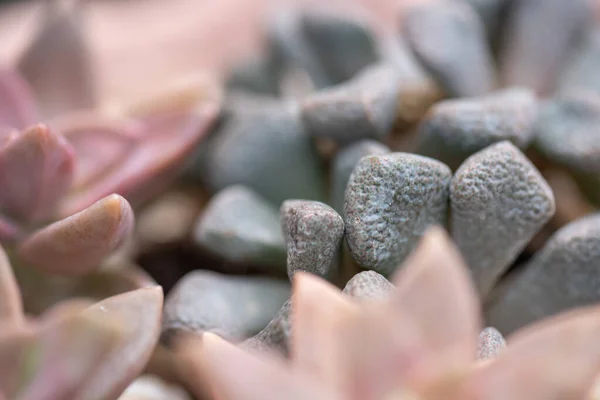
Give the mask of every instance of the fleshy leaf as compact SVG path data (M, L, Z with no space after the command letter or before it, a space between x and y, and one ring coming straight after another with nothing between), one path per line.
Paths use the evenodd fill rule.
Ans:
M433 227L428 229L416 250L406 262L405 268L401 268L394 278L397 288L394 301L411 319L416 325L431 354L430 360L425 364L427 371L420 371L434 378L436 373L466 369L475 358L479 334L481 327L478 318L480 314L478 297L471 280L468 270L457 249L451 242L445 230L439 227Z
M515 400L546 399L584 399L586 394L590 389L600 367L600 308L596 306L565 313L528 327L508 339L509 345L498 358L475 372L460 398L480 398L490 400L508 399Z
M351 400L376 400L384 398L403 398L410 393L422 393L428 395L436 392L467 372L475 358L479 329L476 318L476 295L473 287L469 286L468 273L458 257L457 250L451 247L446 234L439 228L429 228L415 250L400 269L394 280L397 286L389 301L366 304L361 316L342 329L337 329L339 340L345 342L340 367L346 370L347 394Z
M73 193L62 210L62 215L78 211L88 206L96 200L111 193L119 193L135 205L163 188L168 184L183 165L186 156L192 152L196 145L207 132L217 115L218 109L214 104L206 104L198 110L190 111L181 111L156 115L142 119L140 127L141 131L139 140L134 150L129 153L125 161L103 178L86 188Z
M55 320L40 328L36 342L31 345L28 351L38 353L34 361L32 377L22 381L20 393L16 398L23 400L39 400L43 399L62 400L72 399L77 390L85 381L93 376L98 365L106 358L106 354L112 349L117 348L123 338L123 334L130 321L117 318L118 316L109 315L102 318L76 308L68 307L62 309L61 315L56 315Z
M38 231L24 241L18 249L21 259L47 272L66 275L84 275L99 266L102 260L123 243L133 229L133 211L127 201L120 196L114 194L104 198L85 210L65 219L54 223Z
M9 261L3 249L0 246L0 321L3 321L3 324L7 324L19 322L23 319L23 306L18 286Z
M215 397L221 400L304 400L308 399L319 400L340 400L338 396L320 389L317 385L302 373L291 374L283 362L276 362L275 360L261 359L232 345L212 334L204 334L203 338L202 353L207 379L213 389Z
M47 126L39 124L29 128L18 135L11 136L0 150L0 185L3 189L0 194L0 207L16 218L26 221L39 221L49 218L54 212L58 202L67 191L72 182L75 161L73 150L64 137L49 130Z
M78 190L92 183L120 165L134 148L138 135L139 128L137 123L131 121L112 119L93 112L79 112L65 115L53 121L50 125L65 137L73 147L77 156L77 164L73 189Z
M46 311L50 312L53 307L66 300L76 298L83 298L96 301L145 287L156 286L156 282L142 269L133 265L124 265L106 266L83 276L63 276L44 272L39 269L20 266L14 270L20 285L24 306L29 313L36 315Z
M31 85L37 97L42 115L46 117L57 115L69 110L91 108L94 104L94 85L88 49L83 37L82 21L83 7L87 1L71 1L51 0L45 2L46 6L41 15L43 20L35 38L19 62L19 70Z
M60 302L48 308L38 320L42 323L46 321L50 323L58 321L62 319L66 316L75 315L83 311L94 304L93 300L86 298L70 298Z
M292 306L292 324L293 328L292 343L292 358L295 365L299 370L311 375L316 379L322 380L322 384L329 384L339 388L343 386L342 377L343 369L339 362L344 362L340 355L347 350L342 345L339 337L342 333L340 327L343 321L356 315L357 311L357 306L337 288L320 278L304 272L296 272L297 278L294 278L294 290Z
M81 400L109 399L118 397L147 364L158 341L163 302L163 292L160 286L140 289L109 298L94 305L84 311L83 315L100 320L116 317L121 321L127 321L123 326L122 339L117 347L112 348L105 356L102 363L79 391L71 398Z
M35 340L35 330L30 326L25 327L21 326L11 326L9 325L0 332L0 398L4 395L10 398L18 388L21 382L23 375L28 375L31 361L35 361L35 355L32 351L32 344Z
M0 69L0 134L10 131L12 129L22 129L29 125L34 123L37 118L35 106L35 101L28 84L17 72L6 69Z

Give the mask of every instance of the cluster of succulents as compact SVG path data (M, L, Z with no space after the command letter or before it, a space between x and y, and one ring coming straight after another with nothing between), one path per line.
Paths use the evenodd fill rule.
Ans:
M213 399L413 399L596 399L600 369L600 281L597 270L600 265L600 152L595 141L600 134L600 84L594 70L600 63L600 43L588 0L430 0L404 7L395 33L379 32L366 14L319 9L283 8L266 18L264 51L231 67L220 96L209 95L207 87L181 86L135 104L106 107L95 99L93 69L79 25L85 2L48 1L41 30L15 66L0 67L0 243L6 251L0 258L0 399Z

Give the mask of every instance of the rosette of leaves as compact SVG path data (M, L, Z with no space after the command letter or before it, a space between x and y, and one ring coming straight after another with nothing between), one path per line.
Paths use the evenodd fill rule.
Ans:
M290 360L284 360L272 352L241 349L210 333L186 342L184 349L189 367L215 398L226 400L261 399L355 399L368 400L395 399L399 400L470 399L589 399L600 362L600 349L596 339L600 329L600 312L597 306L578 309L529 326L508 337L506 349L500 336L490 340L489 329L482 332L479 303L467 269L458 252L442 229L431 228L394 280L395 288L383 298L357 302L320 278L300 273L295 277L292 313L292 335ZM482 352L482 346L494 346L493 354ZM567 364L570 373L563 373Z
M180 170L186 158L208 130L218 112L218 106L202 97L204 92L164 92L142 103L109 112L96 100L93 62L82 29L85 2L50 1L45 3L38 32L15 66L0 66L0 239L14 263L28 309L38 312L64 295L89 292L95 297L143 286L151 279L134 267L98 271L104 260L124 243L132 233L134 222L133 206L139 205L166 187ZM51 297L44 300L43 292Z

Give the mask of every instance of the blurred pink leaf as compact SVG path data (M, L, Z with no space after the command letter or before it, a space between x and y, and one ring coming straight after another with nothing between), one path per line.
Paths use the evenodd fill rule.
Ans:
M133 291L104 300L82 310L82 302L71 302L55 307L33 331L24 329L6 334L0 334L0 372L4 372L0 378L0 390L19 400L68 400L103 399L116 398L141 371L146 364L158 340L163 295L160 286ZM12 370L1 370L10 364ZM14 389L18 382L20 388Z
M75 162L73 150L66 140L61 136L49 130L47 126L38 124L9 139L0 150L0 185L3 189L0 193L0 208L16 218L29 222L38 222L51 217L59 201L67 191L71 184L73 175Z
M116 315L109 314L101 318L77 307L66 307L61 309L61 315L55 314L55 319L40 327L35 345L38 349L39 354L36 358L31 379L24 381L17 397L20 400L66 400L75 399L74 395L85 382L93 377L98 367L106 358L108 353L119 346L126 328L130 321L121 319Z
M2 248L0 246L0 320L4 324L11 324L20 323L23 318L23 307L20 292L8 258Z
M140 267L125 265L118 265L99 269L82 276L67 276L48 273L36 268L29 268L21 265L15 270L22 293L22 297L26 310L35 315L42 313L58 303L74 298L83 298L97 301L112 296L150 286L156 286L156 282L144 271Z
M291 400L341 400L341 396L330 392L324 387L320 387L316 382L309 379L304 373L290 374L288 368L281 360L271 359L267 357L258 358L214 335L208 333L203 335L203 341L201 355L204 361L207 377L218 396L218 400L278 400L282 399Z
M53 323L66 317L67 316L78 314L94 304L94 303L91 299L83 298L69 298L58 303L45 310L38 320L41 324L48 323Z
M344 369L342 363L346 362L341 355L348 350L343 346L345 342L340 339L341 326L347 320L358 316L358 306L352 303L338 288L314 275L299 273L294 276L294 292L292 304L292 325L294 329L292 340L292 360L298 369L327 385L332 385L337 389L341 389L344 384L343 377Z
M37 117L35 102L33 95L29 86L26 81L21 78L17 72L6 69L0 69L0 134L8 132L12 129L22 129L34 123Z
M85 188L72 192L62 209L61 215L78 211L92 203L97 199L111 193L118 193L125 197L135 206L168 185L180 170L186 157L192 152L198 143L208 132L218 113L218 107L211 103L203 105L198 109L191 111L180 111L157 114L141 119L140 136L136 145L121 164L107 175Z
M394 299L398 309L403 311L402 317L413 321L430 353L422 371L423 375L420 379L429 380L439 379L441 374L450 371L460 371L468 368L476 356L476 346L481 328L479 301L465 263L457 249L443 229L439 227L430 227L415 250L407 260L404 268L400 268L394 279L397 289Z
M0 393L11 399L18 388L21 383L22 377L29 372L27 363L31 358L35 359L32 349L32 345L35 341L35 330L30 326L5 325L0 333Z
M134 223L134 214L128 202L120 196L112 194L97 202L88 208L72 216L54 223L38 231L24 241L18 249L18 253L22 260L48 272L66 275L83 275L98 267L103 259L120 246L132 231Z
M121 342L103 357L103 362L72 399L83 400L112 399L119 396L148 363L159 337L163 303L163 292L161 286L149 287L112 297L96 304L84 311L83 315L99 320L116 318L120 321L124 321Z
M42 19L39 29L31 45L25 52L19 62L19 70L32 87L35 93L42 116L48 118L75 109L86 109L94 106L94 96L93 77L89 52L83 37L83 28L82 23L85 1L71 1L49 0L45 2L45 8L40 15Z
M138 138L139 128L135 122L114 120L94 112L80 112L63 115L51 123L52 127L66 138L73 147L77 156L77 162L73 190L79 190L88 185L93 185L93 181L100 178L123 163L132 151Z
M585 399L588 391L592 386L600 368L600 307L595 306L564 313L524 328L509 338L507 348L492 362L476 370L458 399L465 398L479 398L489 400L574 399Z

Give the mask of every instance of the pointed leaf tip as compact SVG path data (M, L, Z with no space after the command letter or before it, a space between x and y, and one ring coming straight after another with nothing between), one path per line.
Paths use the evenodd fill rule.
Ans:
M132 231L134 223L134 214L128 202L121 196L114 194L104 198L88 208L72 216L54 223L49 226L38 231L23 242L18 251L23 260L35 266L48 272L67 275L82 275L90 272L97 267L112 252L119 247Z
M75 158L73 150L65 138L51 130L46 125L38 124L27 129L20 134L9 137L0 151L0 185L3 189L0 195L0 208L16 218L29 222L37 222L51 217L57 206L58 202L67 191L71 184L74 170Z

